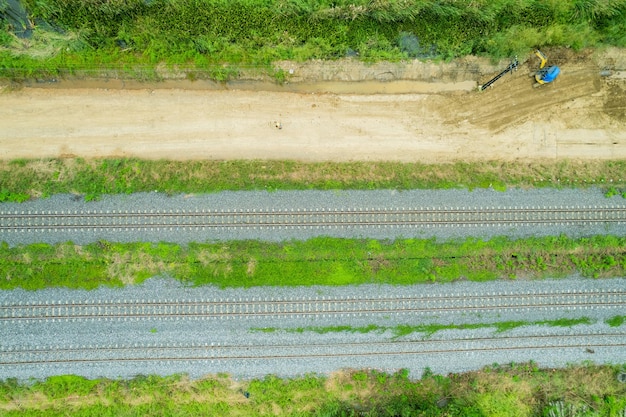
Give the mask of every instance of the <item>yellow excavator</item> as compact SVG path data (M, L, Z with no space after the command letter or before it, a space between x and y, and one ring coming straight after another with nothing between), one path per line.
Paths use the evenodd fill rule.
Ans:
M560 68L557 66L553 66L546 68L546 65L548 60L546 56L540 51L536 49L535 54L541 61L540 65L539 70L535 72L530 74L530 75L535 77L535 82L534 87L538 87L545 84L553 82L560 73Z

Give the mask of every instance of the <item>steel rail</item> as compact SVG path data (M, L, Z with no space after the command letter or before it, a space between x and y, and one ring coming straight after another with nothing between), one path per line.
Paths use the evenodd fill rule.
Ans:
M458 224L569 224L626 223L626 207L546 207L542 208L522 207L486 208L450 208L434 208L406 209L375 209L300 210L294 211L284 210L210 211L184 211L174 210L158 212L149 211L73 212L0 212L0 230L14 231L18 230L81 229L111 229L182 228L257 227L374 226L404 226Z
M14 365L74 363L125 362L217 360L305 359L314 358L374 356L414 355L439 354L465 352L488 352L535 349L534 350L583 348L626 347L626 333L610 333L533 335L523 336L491 337L447 339L426 339L407 341L362 342L311 344L304 346L299 344L287 345L222 345L216 344L191 345L178 344L153 346L138 344L131 346L99 346L87 345L80 347L55 347L18 350L0 350L0 366ZM20 360L19 356L54 355L75 355L82 352L87 352L92 356L95 352L120 354L124 352L136 352L145 355L133 357L70 358L56 359ZM274 352L284 349L336 349L332 352L300 354L295 353L271 354L264 353L256 355L249 354L250 350L260 350ZM441 349L430 348L426 349L418 347L446 343L466 344L466 347ZM471 347L467 344L491 343L496 344L500 342L517 343L513 346L495 346L491 347L477 346ZM171 351L196 351L197 355L177 356L162 356ZM373 347L396 347L400 349L390 351L373 351ZM212 351L223 351L229 349L238 352L246 352L227 355L223 353L208 354ZM340 350L364 348L369 348L368 352L344 352ZM599 343L598 338L613 338L610 343ZM572 343L563 343L563 340L572 340ZM16 357L11 362L9 356ZM580 342L582 338L590 341ZM559 342L550 344L554 339ZM527 341L533 343L521 343Z
M207 209L187 211L181 209L160 211L156 210L110 210L104 211L100 210L88 211L54 211L46 210L42 211L28 210L0 212L0 218L59 217L91 217L95 215L103 217L115 217L131 215L139 215L148 217L171 216L205 215L224 216L253 214L264 215L278 215L282 214L295 215L342 214L364 214L397 213L419 214L424 213L443 213L452 214L475 213L523 212L534 213L557 213L585 212L601 210L625 212L626 207L614 206L586 206L566 207L562 206L538 207L523 206L505 207L475 207L449 208L445 207L395 208L367 209L286 209L258 210L254 209L238 210L213 210Z
M491 292L483 294L464 293L451 295L443 294L411 296L362 298L358 297L324 298L313 297L293 299L280 299L261 297L242 298L230 300L226 299L209 299L203 300L178 298L168 301L160 301L155 299L146 301L144 298L128 299L121 301L104 301L100 300L74 302L70 300L62 301L31 302L22 300L0 304L0 309L18 307L82 306L97 306L105 304L119 305L134 304L170 304L174 305L185 304L228 304L233 305L255 303L291 304L318 302L320 303L383 302L423 301L444 300L459 300L493 298L508 298L517 299L521 297L583 296L600 294L615 295L626 295L626 289L611 288L613 289L588 290L584 291L566 290L555 292Z
M275 316L331 314L353 315L360 314L438 312L502 310L554 308L621 307L626 304L626 291L616 289L608 290L573 292L574 291L559 292L508 294L504 293L482 294L469 294L449 296L443 295L391 298L336 298L285 300L195 300L147 301L139 299L90 302L61 302L37 303L19 302L0 305L0 321L15 320L81 319L94 318L185 317L264 316Z

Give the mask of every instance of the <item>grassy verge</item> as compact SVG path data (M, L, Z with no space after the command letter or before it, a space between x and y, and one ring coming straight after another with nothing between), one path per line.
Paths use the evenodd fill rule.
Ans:
M61 287L93 289L101 285L117 286L140 283L147 278L158 274L171 276L188 285L216 285L220 287L287 286L383 284L405 285L418 283L443 282L465 279L476 281L492 280L497 278L528 279L563 276L576 273L595 278L623 276L626 269L626 238L610 236L574 239L563 236L514 240L503 237L484 241L472 238L460 241L437 242L433 239L401 239L394 241L328 238L274 243L255 241L240 241L213 243L194 243L184 246L167 243L114 243L102 241L84 246L67 243L54 245L40 244L12 247L5 244L0 245L0 289Z
M381 334L389 332L392 340L400 337L415 333L420 333L427 338L438 332L446 330L492 329L498 333L505 332L516 328L535 325L557 327L570 327L581 324L592 324L596 321L586 317L582 317L577 319L565 319L538 321L533 322L525 321L513 321L486 323L458 324L436 324L383 326L371 324L371 325L358 327L348 326L328 326L324 327L314 326L294 328L279 328L273 327L255 328L249 329L253 332L272 333L278 332L297 333L311 332L320 334L335 333L359 333L364 334L374 332ZM605 322L612 327L620 327L623 323L623 316L614 316Z
M526 53L533 48L547 46L570 46L576 49L598 45L626 46L626 6L623 1L546 2L538 0L445 1L425 0L310 0L157 0L143 1L23 0L35 26L35 38L24 41L14 38L5 23L0 32L0 74L16 78L82 72L105 72L112 68L132 77L150 75L159 64L191 67L201 71L201 75L221 79L236 76L238 66L265 66L272 72L271 63L278 60L332 59L351 55L367 61L425 58L445 59L471 54L485 54L497 57ZM0 4L0 17L7 6Z
M409 379L406 369L390 374L372 370L341 371L328 376L309 375L285 380L270 375L260 380L236 381L224 374L192 381L181 375L164 377L143 376L130 380L88 380L75 376L60 376L28 384L21 384L14 380L0 381L0 413L5 416L29 416L34 415L71 416L187 416L192 415L215 416L316 416L320 417L379 416L535 416L563 415L572 416L592 415L611 416L623 415L626 405L626 384L618 382L618 377L626 368L622 366L600 366L588 364L558 369L541 369L533 362L501 366L496 364L480 371L442 376L426 371L420 380ZM568 414L552 414L559 409L569 410Z
M507 187L584 187L594 185L603 187L609 196L620 194L626 196L626 161L605 161L583 162L570 161L537 163L503 162L452 163L435 165L393 162L307 163L291 161L159 161L132 159L52 159L0 161L0 201L24 201L34 197L48 196L58 193L73 193L84 195L87 200L94 199L101 195L158 191L171 194L184 193L207 193L227 190L357 189L400 189L491 188L504 191Z

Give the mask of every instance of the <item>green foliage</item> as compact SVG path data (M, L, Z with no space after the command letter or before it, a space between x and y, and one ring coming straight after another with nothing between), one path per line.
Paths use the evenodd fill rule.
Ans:
M415 416L472 416L547 415L552 412L576 410L579 415L622 415L626 405L626 388L616 377L622 366L569 366L563 369L542 369L531 362L526 364L495 365L476 372L444 376L436 374L426 367L421 378L409 379L407 369L390 374L374 370L341 371L329 376L310 374L295 378L281 379L273 375L253 380L234 380L223 374L190 381L185 375L159 376L138 376L130 380L86 379L70 375L50 378L45 381L19 382L13 378L0 382L0 408L3 416L45 415L50 416L181 416L200 415L214 417L227 415L258 416Z
M407 57L424 58L437 57L447 59L472 53L502 57L547 45L570 46L576 48L605 44L623 46L626 42L625 3L621 0L578 0L573 2L526 0L467 1L391 0L312 1L298 0L119 0L97 1L71 0L25 0L34 21L44 21L76 36L80 41L68 48L57 49L52 59L31 59L18 46L2 52L2 75L17 78L39 76L53 70L64 72L125 68L122 72L129 76L141 76L143 70L161 63L188 66L202 72L201 78L209 77L222 81L236 75L237 71L219 69L225 62L235 69L238 65L256 65L271 70L270 62L285 59L333 59L344 56L348 50L359 51L361 59L369 60L397 60ZM54 31L41 24L35 32ZM0 39L6 45L13 44L5 37ZM131 67L142 68L139 73Z
M626 188L622 174L626 169L626 161L602 161L594 163L561 162L552 164L482 163L457 163L433 165L416 163L372 162L328 163L303 163L291 161L156 161L133 159L106 159L86 160L78 158L73 160L56 159L0 161L0 201L23 201L32 196L48 196L59 193L76 193L84 195L87 200L95 200L104 194L125 194L135 192L151 192L156 190L170 194L179 193L204 193L229 190L356 189L405 189L490 188L501 191L509 187L558 187L583 185L583 179L593 178L585 186L610 180L617 191ZM544 179L539 185L535 180L538 174ZM329 177L340 179L329 181Z
M32 388L33 391L42 393L50 399L58 399L74 395L81 396L85 396L94 391L98 384L98 380L90 380L79 376L71 375L65 375L63 376L55 376L47 378L44 382L36 382Z
M493 328L497 334L520 327L538 325L542 326L563 327L570 327L582 324L593 324L594 321L586 317L582 317L575 319L562 319L528 322L528 321L477 323L451 324L443 324L411 325L411 324L391 326L383 326L371 324L367 326L358 327L346 326L334 326L322 327L312 326L301 328L251 328L251 332L273 333L279 331L290 333L295 333L312 332L320 334L335 333L366 333L375 332L381 334L389 331L392 340L415 333L419 333L426 337L430 337L436 333L445 330L461 330ZM621 325L620 319L623 320L623 316L617 316L605 322L615 327Z
M17 202L19 203L24 202L30 199L30 195L25 193L13 193L5 189L1 189L3 190L0 190L0 202Z
M0 47L7 48L5 47L10 47L14 41L14 36L10 33L8 25L0 21ZM1 10L0 13L1 15Z
M626 316L620 315L618 315L604 321L610 326L613 327L618 327L623 325L626 320Z
M593 277L623 276L626 266L626 237L600 236L576 239L561 236L513 240L501 237L485 241L474 239L438 242L433 239L400 239L393 241L382 241L320 237L304 241L275 242L237 241L214 243L191 243L185 246L168 243L114 243L102 241L83 246L67 243L54 245L38 244L10 247L5 243L0 245L0 289L18 288L33 289L51 287L60 287L93 289L101 285L116 286L141 282L151 276L166 274L190 285L217 285L221 287L324 285L351 285L371 283L400 285L468 279L477 281L522 275L529 278L562 276L578 272Z
M598 35L588 23L584 22L577 24L552 24L548 26L540 27L517 25L512 26L488 39L483 43L483 48L489 51L493 56L500 57L505 57L517 55L523 56L530 50L538 47L566 45L576 50L595 45L598 43Z
M524 417L532 415L532 410L529 404L524 401L524 398L519 398L518 394L499 391L495 392L487 392L476 395L475 402L475 407L480 411L480 415L487 417L499 417L505 415L512 417Z
M359 382L363 382L367 380L368 378L368 376L366 372L361 371L353 373L352 378L355 381Z

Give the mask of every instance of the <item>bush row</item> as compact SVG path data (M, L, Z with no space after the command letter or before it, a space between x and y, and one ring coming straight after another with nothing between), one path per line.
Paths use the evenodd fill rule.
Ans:
M284 380L273 375L248 381L235 380L224 373L190 381L185 375L159 376L141 376L128 380L88 379L71 375L51 377L44 381L23 382L12 379L0 382L0 406L4 416L188 416L192 415L213 416L237 415L256 416L348 417L437 416L520 416L622 416L626 410L626 385L618 381L625 371L624 365L600 366L589 363L560 369L542 369L534 362L503 365L494 364L479 371L462 374L438 375L427 369L419 379L409 378L409 371L405 369L390 374L376 370L345 370L326 376L311 374Z
M190 64L201 68L224 62L263 66L280 59L304 60L313 58L326 59L357 55L366 60L417 58L449 58L470 54L484 54L501 57L525 53L531 48L550 45L569 46L577 49L602 43L626 47L626 0L589 0L572 2L529 0L502 0L486 1L450 0L243 0L24 0L38 27L68 31L75 35L71 43L56 52L64 57L54 64L63 68L77 63L75 55L88 57L82 65L97 67L106 56L115 55L117 62ZM13 60L23 59L6 51L0 53ZM19 67L20 63L9 63L5 68ZM0 39L6 45L12 42L5 36ZM39 61L20 64L27 66L37 65Z

